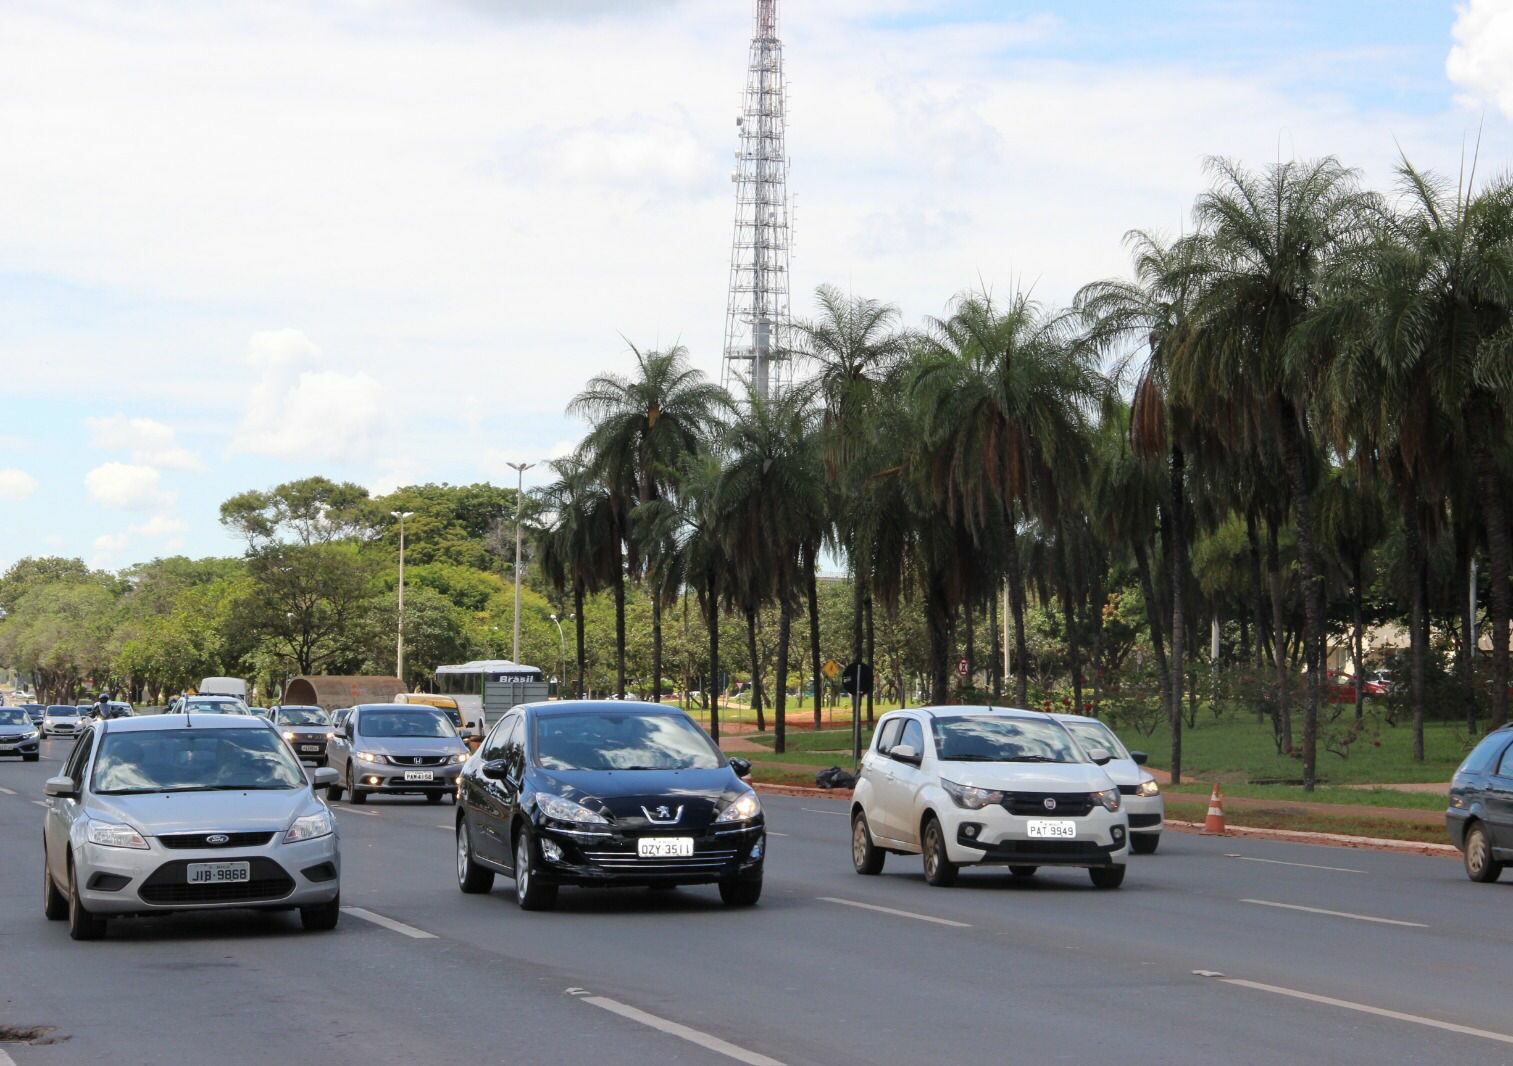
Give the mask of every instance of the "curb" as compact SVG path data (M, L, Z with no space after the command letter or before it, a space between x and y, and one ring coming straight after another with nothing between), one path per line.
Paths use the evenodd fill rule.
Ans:
M751 786L759 793L807 798L825 798L844 801L850 800L852 796L852 789L822 789L814 787L794 786L756 782Z
M1230 825L1226 835L1252 837L1331 846L1417 854L1441 857L1459 857L1460 851L1454 845L1381 838L1376 838L1339 834L1249 827ZM1177 831L1202 835L1204 827L1202 823L1166 819L1164 825Z

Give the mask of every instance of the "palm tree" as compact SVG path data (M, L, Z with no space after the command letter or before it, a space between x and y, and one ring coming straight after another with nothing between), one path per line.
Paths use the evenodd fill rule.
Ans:
M620 566L620 554L609 494L580 457L572 457L548 463L557 478L537 493L547 520L538 535L538 556L546 580L559 595L572 594L576 627L576 697L585 695L585 598L610 582L613 571Z
M1351 647L1355 678L1354 686L1355 720L1361 722L1364 712L1364 694L1363 597L1365 586L1365 566L1368 555L1385 534L1385 523L1380 497L1375 486L1363 480L1355 467L1348 466L1330 471L1320 489L1318 519L1320 540L1336 561L1350 588L1352 624Z
M595 468L609 488L620 541L627 550L627 566L634 574L642 571L639 545L630 524L634 508L663 496L682 460L708 446L715 416L730 406L727 394L690 365L686 348L679 346L644 353L631 345L638 371L631 377L608 373L594 377L568 406L568 413L585 418L593 427L583 442ZM666 601L655 588L651 597L653 619L652 700L660 701L662 656L662 610ZM616 578L617 644L617 683L621 697L625 696L623 580Z

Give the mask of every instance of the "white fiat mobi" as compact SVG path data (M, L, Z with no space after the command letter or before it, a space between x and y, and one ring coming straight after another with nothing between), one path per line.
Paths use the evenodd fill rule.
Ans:
M953 884L962 865L1006 864L1016 877L1031 877L1043 866L1083 867L1097 888L1116 888L1123 882L1129 850L1129 826L1118 789L1103 769L1111 754L1102 748L1085 749L1051 716L1035 712L978 707L936 707L894 712L882 718L863 761L852 804L852 857L858 874L880 874L887 854L922 854L926 880L937 887Z

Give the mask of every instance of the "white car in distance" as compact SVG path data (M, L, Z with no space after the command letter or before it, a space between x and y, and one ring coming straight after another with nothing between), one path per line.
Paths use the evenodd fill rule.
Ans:
M1129 822L1131 850L1137 854L1151 854L1157 851L1164 822L1164 799L1153 775L1142 767L1147 758L1146 753L1129 750L1105 722L1091 717L1068 714L1055 714L1055 718L1063 724L1085 750L1102 748L1114 757L1103 768L1124 796L1124 806Z
M927 882L938 887L953 884L962 865L1006 864L1017 877L1032 877L1041 866L1084 867L1097 888L1116 888L1123 882L1129 850L1129 827L1118 788L1102 768L1112 754L1101 749L1086 751L1053 716L1031 711L952 706L897 711L883 717L863 761L852 803L852 858L858 874L880 874L887 854L921 854Z

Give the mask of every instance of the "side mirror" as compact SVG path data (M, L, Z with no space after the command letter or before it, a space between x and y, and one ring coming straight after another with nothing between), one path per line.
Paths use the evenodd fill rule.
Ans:
M47 796L61 798L78 798L78 788L73 778L65 775L60 775L47 780L44 785L44 791Z
M345 739L350 741L354 739L355 733L353 724L350 719L343 725L342 734Z
M891 748L888 753L889 757L901 762L918 766L921 761L921 755L912 745L904 744L899 744Z
M1148 760L1148 754L1141 751L1130 751L1131 760L1138 765L1144 765Z
M481 771L484 776L494 780L505 780L508 775L508 760L499 759L488 761L482 764Z
M329 787L338 783L339 776L333 768L324 766L313 769L309 776L312 786L317 789Z
M1102 766L1108 764L1112 759L1111 755L1105 748L1091 748L1087 753L1092 761L1096 764Z
M729 764L739 777L748 777L752 771L752 763L748 760L738 756L729 758Z

